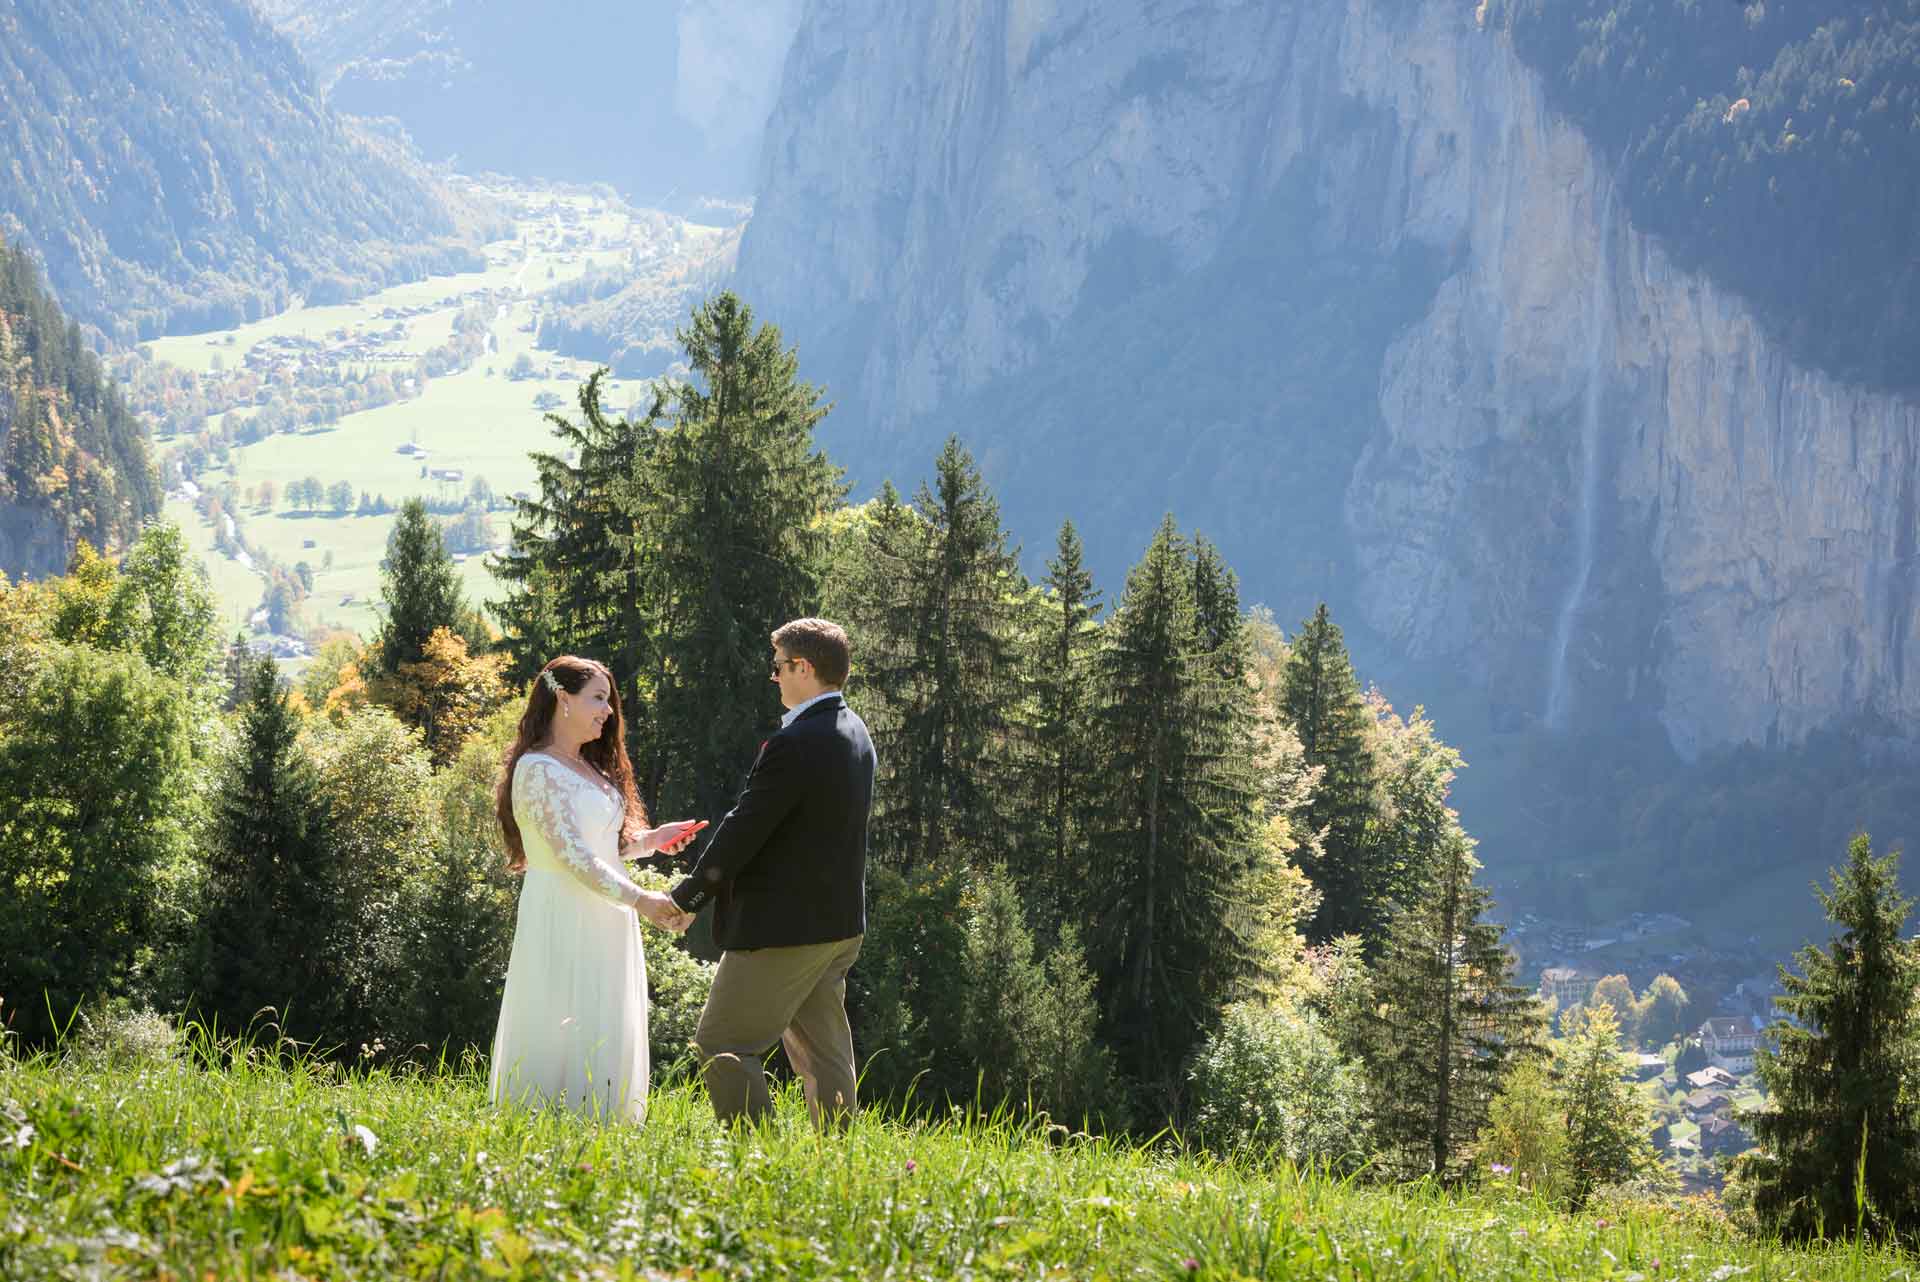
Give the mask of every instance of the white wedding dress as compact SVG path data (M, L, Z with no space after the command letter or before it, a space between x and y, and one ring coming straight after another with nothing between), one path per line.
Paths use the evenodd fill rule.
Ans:
M515 932L492 1056L489 1093L493 1102L512 1101L535 1107L558 1105L592 1115L637 1121L644 1118L649 1075L647 977L634 903L642 892L624 873L618 850L625 805L611 785L587 778L544 752L527 752L518 760L511 786L511 802L527 857Z

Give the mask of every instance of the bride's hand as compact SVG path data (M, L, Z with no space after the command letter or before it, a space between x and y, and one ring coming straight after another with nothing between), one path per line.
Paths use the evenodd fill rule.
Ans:
M709 825L707 820L686 820L669 823L646 831L639 842L639 855L655 851L668 854L677 853L685 848L696 834Z

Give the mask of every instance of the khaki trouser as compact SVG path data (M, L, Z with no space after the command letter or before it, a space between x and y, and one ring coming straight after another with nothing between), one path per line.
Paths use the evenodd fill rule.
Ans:
M716 1115L723 1123L742 1117L755 1121L770 1110L770 1098L761 1060L777 1039L783 1043L790 1062L803 1081L808 1107L817 1126L850 1115L857 1105L852 1033L845 1010L845 980L860 951L863 936L822 944L724 952L693 1039Z

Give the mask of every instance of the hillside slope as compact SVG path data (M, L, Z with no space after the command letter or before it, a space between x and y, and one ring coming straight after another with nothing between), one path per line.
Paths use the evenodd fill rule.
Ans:
M345 123L322 104L300 56L243 0L96 0L82 9L55 0L12 0L0 8L0 122L10 142L0 170L0 234L35 251L67 312L123 342L158 334L224 327L283 309L295 295L326 302L435 271L478 266L478 255L458 242L463 223L478 217L441 190L402 146Z
M268 1056L217 1072L149 1058L137 1060L0 1061L0 1113L14 1142L0 1148L0 1198L39 1209L0 1219L0 1256L22 1277L74 1276L76 1258L107 1274L248 1277L279 1274L423 1277L795 1279L1053 1277L1126 1279L1391 1278L1527 1282L1545 1278L1874 1279L1906 1276L1912 1258L1885 1247L1791 1249L1739 1236L1715 1210L1605 1204L1580 1217L1558 1212L1498 1181L1479 1193L1445 1194L1430 1182L1388 1189L1251 1161L1230 1161L1034 1126L958 1117L935 1125L900 1124L869 1112L824 1146L794 1090L784 1091L771 1125L729 1137L716 1128L702 1092L656 1087L645 1126L603 1125L557 1109L538 1113L487 1104L483 1066L456 1075L277 1064Z
M128 410L116 385L44 288L29 255L0 241L0 572L14 579L63 573L76 538L103 548L122 545L137 533L140 523L158 513L161 498L144 427Z

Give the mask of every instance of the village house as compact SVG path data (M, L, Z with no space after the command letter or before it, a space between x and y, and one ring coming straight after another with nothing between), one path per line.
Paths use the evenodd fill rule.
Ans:
M1698 1090L1720 1088L1731 1088L1737 1085L1737 1079L1724 1069L1713 1066L1685 1075L1685 1082L1691 1090Z
M1689 1120L1699 1121L1720 1112L1731 1103L1731 1097L1724 1092L1711 1090L1698 1090L1687 1096L1684 1101L1684 1108Z
M1699 1143L1702 1155L1710 1157L1720 1154L1737 1154L1754 1146L1751 1137L1737 1122L1725 1117L1714 1116L1700 1120Z
M1758 1037L1753 1021L1746 1017L1721 1016L1709 1019L1699 1027L1698 1036L1710 1064L1733 1073L1752 1072Z
M1540 994L1543 1001L1551 1001L1558 1010L1584 1002L1591 993L1597 981L1597 977L1573 967L1552 967L1541 972Z

